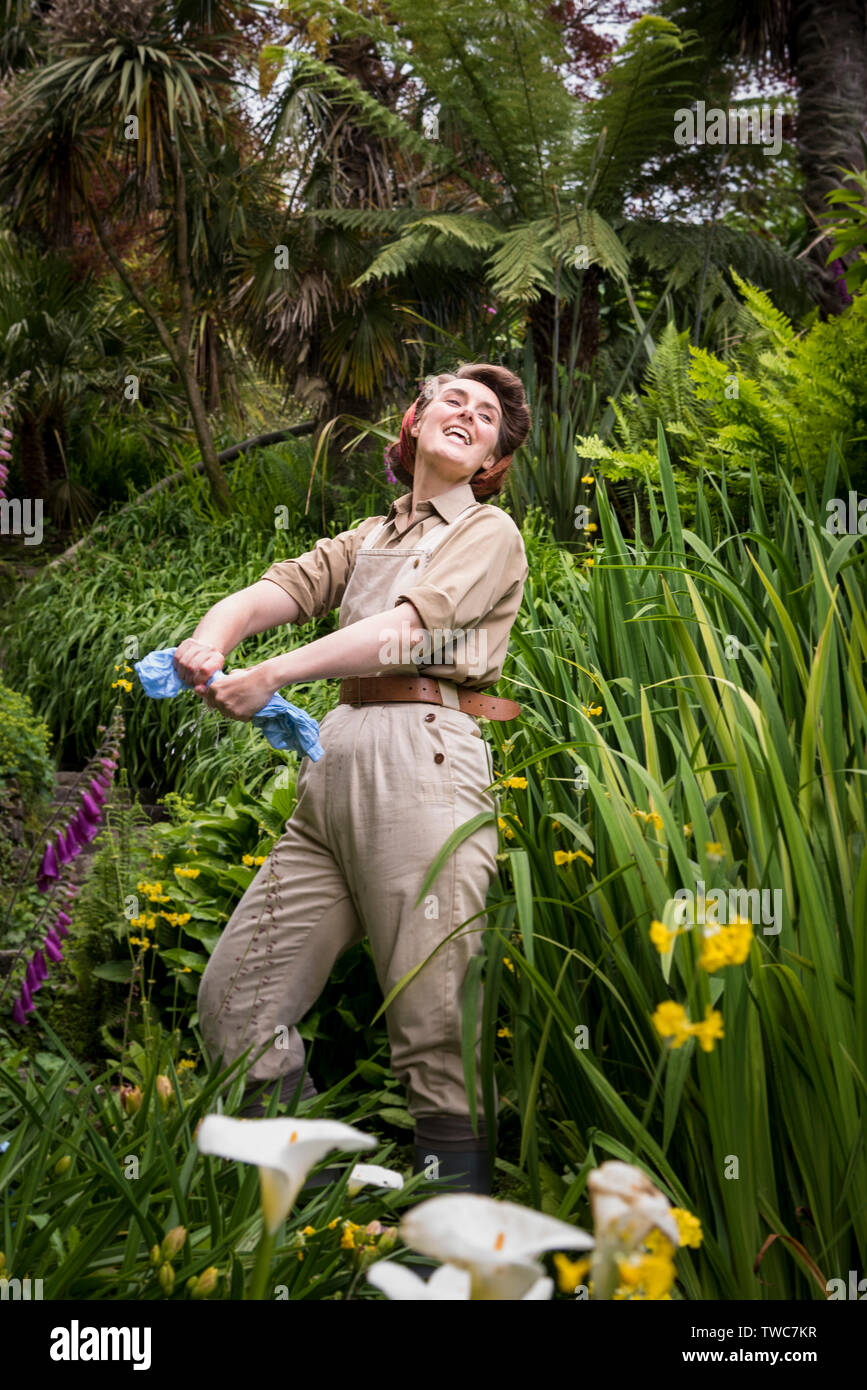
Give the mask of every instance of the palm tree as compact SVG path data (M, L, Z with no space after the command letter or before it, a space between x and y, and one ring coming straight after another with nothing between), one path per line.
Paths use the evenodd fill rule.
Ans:
M809 216L818 227L827 209L826 196L842 186L841 169L865 169L867 122L867 3L863 0L730 0L663 0L662 10L679 25L698 29L709 66L740 56L766 69L773 66L794 80L798 102L796 148L804 179L803 198ZM831 243L822 236L811 249L823 280L823 309L838 313L842 304L832 273L823 266Z
M129 296L148 317L182 384L216 506L227 514L233 503L217 454L195 368L194 331L196 322L191 215L201 166L200 153L209 131L220 128L230 142L237 116L232 106L230 63L243 47L238 19L245 6L189 0L95 0L57 0L47 18L46 62L18 76L3 114L0 193L17 227L35 219L68 240L76 220L85 219ZM142 220L159 237L158 248L169 249L177 302L177 327L172 333L151 274L134 269L122 252L123 229Z
M726 293L723 278L729 265L776 294L787 307L806 307L811 280L808 269L760 237L724 226L710 239L701 225L638 218L628 213L630 193L646 182L648 165L673 146L673 114L691 98L703 59L696 41L659 16L646 16L634 26L603 81L601 97L586 104L572 98L561 79L565 61L560 32L532 0L493 4L485 0L437 0L420 11L414 0L391 0L387 18L335 4L326 7L332 27L343 41L362 33L396 72L412 71L414 93L391 111L351 78L336 74L327 57L287 50L293 78L281 100L287 105L336 84L353 107L353 119L388 141L421 176L409 183L402 205L390 208L309 207L298 218L340 231L345 239L360 239L369 262L349 287L361 293L380 283L398 301L412 300L413 279L423 273L474 288L485 301L526 309L542 381L554 380L553 362L567 358L569 334L560 323L567 305L581 327L577 369L589 367L598 353L601 285L615 285L649 355L653 347L629 283L633 258L666 281L666 291L686 290L703 279L708 293ZM417 132L426 108L439 104L437 140L424 141ZM434 183L433 207L420 206L420 184Z

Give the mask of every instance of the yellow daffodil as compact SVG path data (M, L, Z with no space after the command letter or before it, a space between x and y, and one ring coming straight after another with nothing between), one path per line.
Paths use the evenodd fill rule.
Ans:
M557 1273L557 1283L560 1291L567 1294L573 1293L578 1286L584 1283L587 1274L590 1268L591 1261L589 1257L574 1261L562 1253L554 1253L553 1260Z
M554 851L554 864L559 867L567 864L578 858L582 859L589 867L593 868L593 859L584 852L579 850L570 852L562 851Z
M693 1214L681 1208L672 1208L672 1213L678 1225L681 1245L697 1248L702 1244L703 1234L700 1220Z
M691 1030L703 1051L708 1053L713 1051L715 1041L724 1038L722 1014L710 1005L706 1007L704 1021L692 1025Z
M660 921L654 919L651 923L649 934L651 942L656 948L660 954L666 954L672 947L674 941L679 933L677 930L670 930Z
M719 926L704 934L702 940L702 950L698 964L709 973L729 964L743 964L749 955L753 932L752 922L737 917L731 924Z
M685 1043L691 1035L691 1028L684 1007L675 1001L664 1001L657 1006L652 1018L653 1025L662 1038L671 1038L671 1045L673 1049L677 1049Z

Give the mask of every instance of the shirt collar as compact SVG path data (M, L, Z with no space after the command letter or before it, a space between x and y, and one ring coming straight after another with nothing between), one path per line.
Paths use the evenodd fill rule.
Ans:
M465 482L417 504L417 513L422 514L435 510L447 523L453 522L462 511L477 500L469 483ZM397 516L405 521L408 516L412 502L412 493L408 492L393 502L387 515L389 522Z

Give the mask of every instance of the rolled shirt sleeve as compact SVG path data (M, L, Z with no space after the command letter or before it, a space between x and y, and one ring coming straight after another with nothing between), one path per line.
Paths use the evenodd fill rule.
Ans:
M366 534L383 520L382 516L365 519L357 528L319 539L311 550L297 557L274 562L261 577L277 584L297 602L300 610L297 620L299 624L324 615L340 605L353 566L356 553Z
M403 601L411 602L418 611L425 629L456 630L472 628L495 615L499 620L504 604L515 616L522 600L524 583L529 573L522 536L512 519L499 508L487 507L472 517L472 525L456 528L459 532L433 554L424 572L423 582L396 596L396 605Z

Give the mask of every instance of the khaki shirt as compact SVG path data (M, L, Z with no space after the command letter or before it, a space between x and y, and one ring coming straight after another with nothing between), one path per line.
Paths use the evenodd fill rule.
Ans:
M430 655L441 664L419 663L419 673L452 680L478 691L494 685L501 675L511 629L523 598L523 587L529 572L522 536L511 516L495 505L484 504L457 520L459 513L475 500L469 484L464 482L431 499L417 503L415 522L408 524L412 493L407 493L393 502L385 518L388 524L377 540L377 549L411 550L442 518L453 532L440 539L420 577L422 582L397 596L395 606L407 600L418 610L423 627L435 636ZM299 624L339 607L361 542L384 518L377 516L364 519L356 528L317 541L313 549L296 558L274 562L261 577L276 583L299 603ZM452 633L459 639L436 646L437 634Z

